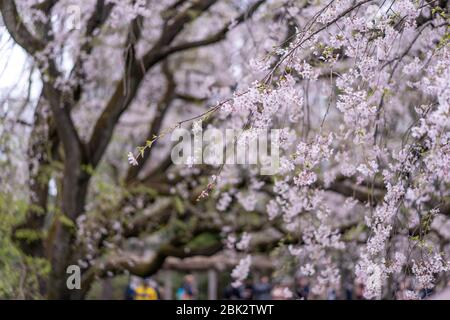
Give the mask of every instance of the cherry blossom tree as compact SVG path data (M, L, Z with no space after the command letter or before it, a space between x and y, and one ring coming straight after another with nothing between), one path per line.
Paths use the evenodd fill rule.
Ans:
M449 6L447 1L373 0L340 0L322 1L287 0L223 1L215 0L121 1L109 0L75 1L1 0L3 50L22 48L28 57L20 80L2 93L1 136L1 203L2 227L20 249L20 254L5 236L1 238L26 271L37 269L36 289L51 299L83 299L95 279L126 271L143 276L155 274L169 256L211 255L219 251L242 258L231 274L238 286L251 270L253 252L271 253L279 275L302 275L311 278L313 296L323 298L330 289L340 289L349 278L363 284L366 299L417 298L420 290L446 285L449 257L450 87ZM270 139L280 150L274 175L260 175L261 164L203 164L193 161L180 166L172 162L170 133L183 126L198 134L209 128L241 130L231 145L242 146L275 128L280 133ZM75 264L82 268L82 290L69 290L66 285L66 267ZM400 292L397 285L406 283L408 287Z

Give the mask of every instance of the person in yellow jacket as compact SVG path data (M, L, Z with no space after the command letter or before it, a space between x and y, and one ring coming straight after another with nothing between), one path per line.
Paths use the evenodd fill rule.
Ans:
M156 284L150 279L146 279L143 283L136 287L135 292L135 300L157 300L159 299L159 295L158 293Z

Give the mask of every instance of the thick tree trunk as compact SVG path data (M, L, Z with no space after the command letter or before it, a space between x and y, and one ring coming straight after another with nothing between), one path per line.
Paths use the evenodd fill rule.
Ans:
M78 169L73 169L72 174L65 170L65 175L63 183L63 193L61 201L61 214L64 214L64 219L55 219L54 224L48 239L50 248L49 257L52 269L50 273L48 285L48 299L70 299L75 296L77 296L76 289L69 290L66 282L69 275L66 273L68 266L76 264L74 248L76 238L75 219L83 212L86 198L89 178ZM70 219L70 223L65 222L66 218ZM73 174L78 171L80 174Z
M71 295L66 283L68 274L66 272L68 266L76 263L73 253L73 248L76 238L76 220L84 211L88 186L90 178L90 174L84 168L90 163L86 149L79 137L75 126L71 118L72 103L73 101L62 92L56 89L49 83L44 82L43 89L44 94L49 102L56 125L57 132L62 144L64 152L63 160L64 166L61 190L59 190L58 201L58 209L46 240L46 253L51 265L51 270L48 283L48 299L69 299Z

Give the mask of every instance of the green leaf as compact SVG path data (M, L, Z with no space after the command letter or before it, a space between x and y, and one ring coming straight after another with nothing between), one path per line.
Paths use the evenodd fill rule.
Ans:
M215 234L209 232L205 232L196 236L190 241L187 243L186 247L192 250L211 246L218 242L219 241L219 237Z
M58 216L60 222L64 225L70 228L75 228L75 223L68 217L66 215L60 214L59 217Z
M174 204L175 208L179 214L185 213L183 212L185 211L184 206L182 201L178 196L174 198Z
M42 238L42 232L30 229L20 229L15 232L15 236L17 239L21 239L26 241L29 242L33 242Z
M145 147L138 147L137 150L138 148L138 152L139 152L141 157L145 156L144 155L145 149Z

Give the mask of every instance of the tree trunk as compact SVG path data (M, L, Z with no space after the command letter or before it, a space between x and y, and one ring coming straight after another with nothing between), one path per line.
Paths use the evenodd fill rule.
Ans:
M86 196L89 182L89 177L81 168L81 163L75 168L69 164L73 161L66 161L65 166L60 207L61 211L61 215L58 215L53 224L52 229L47 240L50 248L49 259L52 267L49 278L48 287L48 299L64 299L79 298L79 294L76 289L69 290L66 283L68 275L66 272L68 266L78 263L76 262L74 248L76 237L76 231L75 227L76 219L79 215L83 213L86 200ZM65 218L61 218L62 213Z

